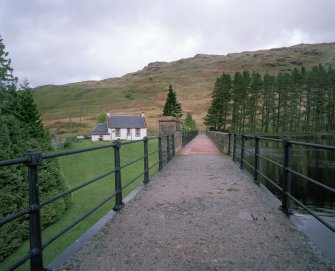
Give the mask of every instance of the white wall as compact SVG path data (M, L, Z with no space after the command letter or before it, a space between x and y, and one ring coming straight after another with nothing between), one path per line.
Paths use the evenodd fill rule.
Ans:
M138 137L136 137L136 129L134 129L134 128L130 130L130 134L128 137L127 132L127 128L122 128L120 131L120 137L116 137L115 135L116 133L115 129L109 129L109 133L110 132L112 136L111 139L114 140L120 139L129 140L138 140L143 139L143 137L147 136L147 129L145 128L141 128L140 136Z
M96 142L99 141L100 136L98 135L92 135L92 139L91 137L92 142ZM109 135L103 135L103 141L109 141L111 140L111 136Z
M92 135L91 141L92 140L94 142L99 141L99 135Z
M146 135L147 137L147 129L145 128L141 128L140 137L136 137L136 129L131 129L129 137L127 134L127 130L128 129L124 128L120 130L120 137L116 137L115 134L115 129L108 129L108 133L111 133L108 135L103 135L103 141L108 141L120 139L127 140L138 140L143 139ZM99 141L99 135L92 135L92 141L94 142Z

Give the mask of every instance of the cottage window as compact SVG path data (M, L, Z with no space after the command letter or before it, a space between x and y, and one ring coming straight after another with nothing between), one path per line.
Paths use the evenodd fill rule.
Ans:
M136 132L135 135L136 137L140 137L141 135L141 129L140 128L136 128Z
M115 131L115 137L120 137L120 128L116 128Z

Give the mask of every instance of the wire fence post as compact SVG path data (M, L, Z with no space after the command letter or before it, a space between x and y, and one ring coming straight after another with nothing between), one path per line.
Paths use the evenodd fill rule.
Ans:
M146 185L149 181L149 169L148 152L148 137L144 137L143 139L144 145L144 181L143 181Z
M254 180L257 185L260 185L259 174L258 175L259 167L259 140L260 140L258 136L256 136L255 139L255 155L254 159L255 163Z
M167 161L168 163L171 159L170 150L170 144L169 135L166 136L167 144Z
M41 230L40 207L39 199L38 182L38 167L42 162L42 154L34 150L29 150L27 154L29 160L27 163L28 168L29 190L29 203L31 210L29 217L30 244L30 250L32 255L30 259L30 271L40 271L44 270L43 265L42 243Z
M243 169L244 167L244 150L245 140L245 136L243 135L241 135L241 149L240 164L240 168Z
M162 158L162 147L161 136L159 136L158 139L158 147L159 163L159 172L160 170L161 172L163 163Z
M288 139L284 139L283 141L284 147L284 174L283 187L282 204L281 209L282 207L283 212L287 214L288 215L292 214L292 212L290 206L290 199L288 195L291 193L291 171L290 173L291 165L291 144Z
M123 207L124 203L122 201L122 190L121 175L121 171L120 152L121 142L118 140L113 143L114 153L115 176L115 193L116 191L115 200L115 205L113 209L114 211L118 211L119 210Z

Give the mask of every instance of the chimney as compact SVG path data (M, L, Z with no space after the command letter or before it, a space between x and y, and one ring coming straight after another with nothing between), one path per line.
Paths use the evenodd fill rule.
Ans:
M107 118L110 118L111 114L112 113L107 113Z
M142 119L143 118L144 120L145 115L143 111L141 114Z

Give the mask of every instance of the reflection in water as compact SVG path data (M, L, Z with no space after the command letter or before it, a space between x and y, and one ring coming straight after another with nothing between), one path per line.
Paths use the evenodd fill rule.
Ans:
M335 187L335 151L321 150L294 145L292 148L292 169L321 183L333 188ZM291 194L312 210L319 212L327 216L335 216L335 197L333 193L296 175L292 174L292 181ZM284 149L282 143L278 142L261 141L260 146L260 155L278 163L283 166L284 156ZM281 186L283 179L283 168L277 165L270 163L260 158L260 171ZM279 198L281 198L281 192L265 179L261 177L260 178L267 188ZM254 140L247 140L245 145L247 149L254 152ZM317 144L331 145L335 144L335 140L318 140ZM254 156L246 151L245 158L250 164L254 164ZM304 211L298 206L292 204L292 208L300 212ZM252 174L253 169L246 167Z

